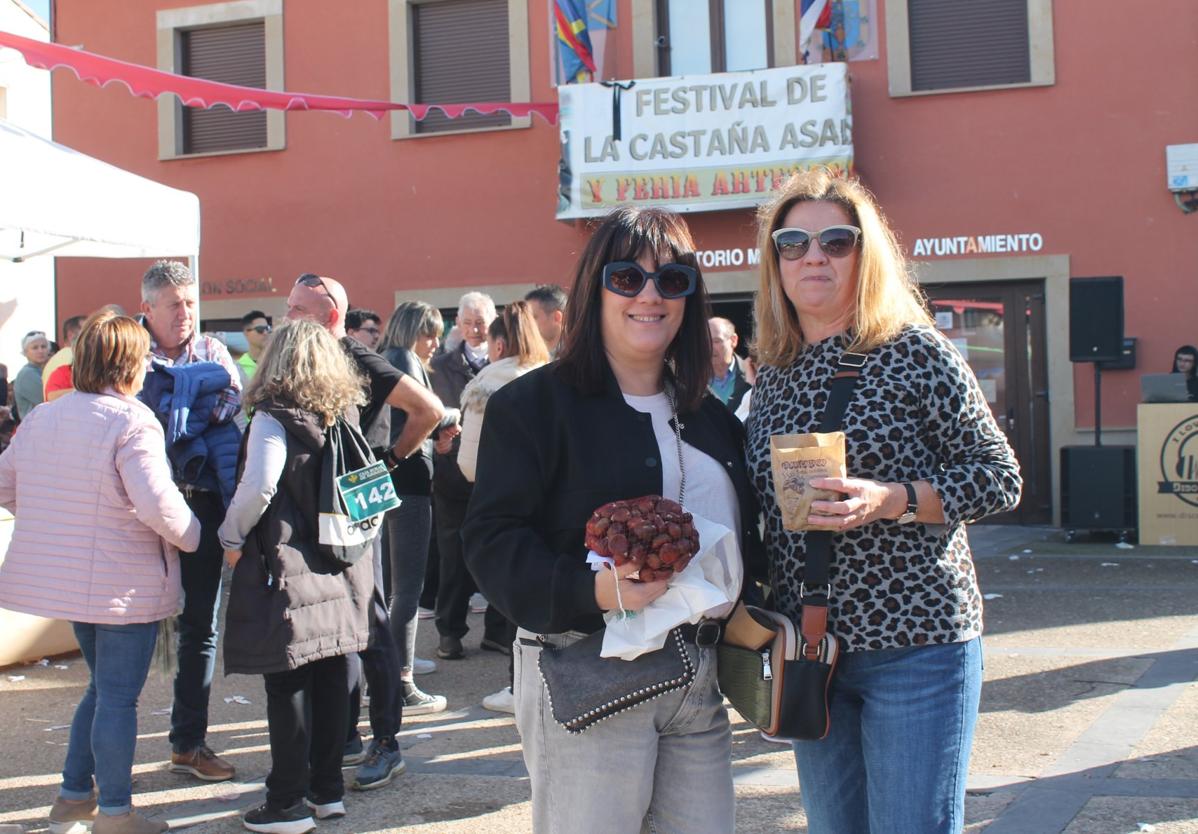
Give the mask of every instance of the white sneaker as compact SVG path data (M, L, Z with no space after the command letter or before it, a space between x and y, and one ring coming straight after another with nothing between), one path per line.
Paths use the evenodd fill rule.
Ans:
M486 709L492 711L505 713L514 715L515 710L514 696L511 687L505 687L497 692L487 696L482 701L482 706Z
M438 669L436 661L424 659L414 658L412 664L412 671L414 675L424 675L433 673Z
M470 597L470 609L472 613L484 613L488 606L488 602L484 596L481 593L477 592Z
M431 619L435 618L435 612L434 610L422 607L418 607L417 615L418 619Z
M308 808L312 810L315 817L320 820L340 818L346 816L346 810L343 801L338 800L333 802L322 804L315 803L305 797L304 803Z
M433 714L445 711L447 707L447 700L445 696L428 694L413 686L410 692L403 696L403 714L408 715L416 715Z

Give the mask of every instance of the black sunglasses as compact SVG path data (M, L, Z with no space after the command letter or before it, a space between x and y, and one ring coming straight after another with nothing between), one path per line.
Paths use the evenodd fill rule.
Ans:
M821 251L830 258L842 258L848 256L856 246L861 234L861 228L849 225L838 225L828 227L818 232L812 232L799 228L784 228L774 231L771 236L780 257L786 260L796 260L806 256L813 238L817 240Z
M272 330L271 326L269 324L265 325L257 325L245 328L247 332L249 331L253 331L259 334L269 334Z
M305 273L300 275L296 282L297 285L303 285L310 288L315 288L319 286L327 294L331 300L333 298L332 294L327 287L320 276L313 273Z
M659 295L664 299L675 299L691 295L697 287L698 273L696 269L682 264L670 263L662 266L655 272L647 272L635 262L612 262L603 267L603 286L608 290L623 297L636 297L644 288L648 281L652 279Z

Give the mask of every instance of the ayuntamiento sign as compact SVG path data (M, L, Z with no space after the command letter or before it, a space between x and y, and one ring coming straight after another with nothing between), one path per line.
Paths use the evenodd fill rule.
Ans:
M796 170L817 166L849 171L852 161L852 125L845 63L834 63L712 75L641 79L614 88L597 83L559 86L561 157L557 218L566 219L603 215L617 205L636 204L664 206L679 211L708 211L756 206L768 198L771 191Z

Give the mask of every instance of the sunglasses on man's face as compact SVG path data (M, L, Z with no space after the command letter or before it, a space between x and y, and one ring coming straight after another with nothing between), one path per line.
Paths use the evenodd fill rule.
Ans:
M271 326L267 324L268 325L257 325L246 328L247 332L253 331L261 335L269 334L272 330Z
M839 225L828 227L818 232L812 232L799 228L784 228L774 231L771 235L780 258L787 260L798 260L806 255L813 239L817 240L820 250L827 256L833 258L842 258L848 256L855 248L861 234L861 228L849 225Z
M696 269L682 264L672 263L663 265L655 272L647 272L635 262L615 262L605 265L603 271L603 286L608 290L623 297L636 297L644 288L650 279L654 282L658 294L664 299L675 299L691 295L697 287L698 274Z

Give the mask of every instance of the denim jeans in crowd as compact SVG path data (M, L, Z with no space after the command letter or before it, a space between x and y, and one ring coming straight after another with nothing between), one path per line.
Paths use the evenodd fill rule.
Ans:
M99 791L98 803L101 813L114 816L128 813L131 808L131 772L137 736L137 703L148 673L158 632L158 622L117 625L109 625L72 622L74 632L92 677L72 721L60 795L65 799L78 800L90 798L94 778Z
M516 719L532 790L534 834L636 834L643 831L655 834L731 834L735 828L730 723L716 681L716 650L687 645L698 667L692 684L596 723L579 735L569 733L554 721L547 691L538 667L541 648L517 642L514 647ZM577 632L544 636L550 645L561 647L583 637ZM536 636L520 628L517 636L528 639Z
M402 677L410 679L417 631L417 607L424 583L432 525L431 497L427 495L400 495L401 506L386 513L383 541L387 556L383 566L390 565L389 603L391 628L399 653Z
M967 642L841 654L830 694L831 731L825 740L794 742L802 800L806 810L810 834L953 834L962 830L968 765L982 686L982 650L980 637Z
M169 739L175 753L186 753L205 743L208 725L208 709L216 658L218 617L224 552L216 533L224 518L225 508L219 494L211 492L196 492L186 501L201 523L201 543L194 553L180 553L181 581L184 599L183 609L177 620L177 662Z

